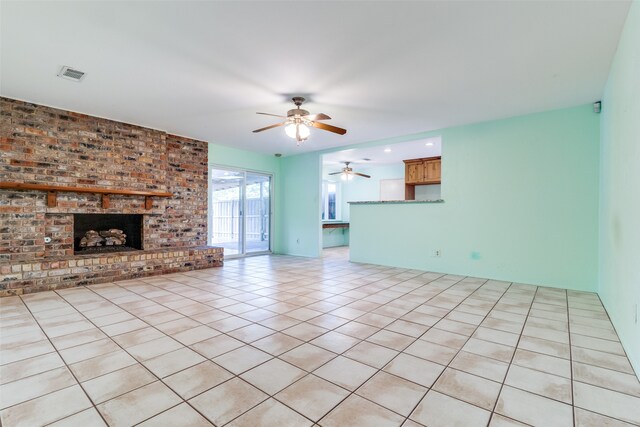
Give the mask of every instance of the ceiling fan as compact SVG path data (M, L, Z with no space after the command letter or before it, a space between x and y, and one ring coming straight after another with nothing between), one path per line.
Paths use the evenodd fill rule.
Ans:
M327 175L337 175L342 174L342 179L346 180L350 180L352 179L354 175L360 176L366 178L371 178L371 176L369 175L353 171L353 169L349 166L351 162L344 162L345 166L341 171L337 172L330 173Z
M287 119L282 122L262 128L254 130L253 133L257 133L266 130L281 126L285 126L285 133L290 137L296 139L298 144L308 138L310 134L309 127L313 127L342 135L344 135L347 131L341 128L319 122L321 120L328 120L332 118L327 115L322 113L312 115L307 111L300 108L305 99L302 97L293 97L292 100L297 107L288 111L286 116L259 112L256 114L266 115L284 118Z

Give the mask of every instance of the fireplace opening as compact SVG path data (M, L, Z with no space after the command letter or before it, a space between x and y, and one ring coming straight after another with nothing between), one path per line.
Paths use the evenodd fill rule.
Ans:
M143 249L142 223L144 215L138 214L74 214L74 254L85 254L103 252L133 251Z

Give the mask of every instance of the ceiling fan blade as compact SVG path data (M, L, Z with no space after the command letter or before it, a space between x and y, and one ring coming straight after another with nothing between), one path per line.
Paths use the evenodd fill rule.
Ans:
M331 119L331 117L323 113L318 113L320 114L302 116L306 119L311 121L320 120L327 120Z
M276 117L285 118L286 118L286 116L278 115L269 113L257 112L256 114L272 116Z
M283 123L280 123L272 125L262 128L254 130L253 133L257 133L262 131L271 129L277 127L282 126L286 123L285 122L281 122Z
M343 173L343 171L338 172L330 173L327 175L338 175Z
M342 135L343 135L348 131L345 129L322 123L311 121L310 125L316 128L328 131Z
M355 175L356 175L366 178L371 178L371 176L369 175L364 174L356 172L351 172Z

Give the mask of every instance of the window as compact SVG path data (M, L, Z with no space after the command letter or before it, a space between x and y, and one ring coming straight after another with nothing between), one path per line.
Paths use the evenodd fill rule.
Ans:
M340 220L340 211L339 188L338 183L324 180L323 183L323 194L322 217L322 221Z

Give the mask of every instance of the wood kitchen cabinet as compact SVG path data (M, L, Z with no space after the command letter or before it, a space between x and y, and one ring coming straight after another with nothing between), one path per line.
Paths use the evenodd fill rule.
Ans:
M415 186L420 185L441 184L441 157L431 157L429 158L425 158L404 160L405 166L405 200L415 200Z
M441 180L441 158L433 159L424 160L423 162L424 176L422 182L424 184L440 184Z
M408 161L405 160L405 183L416 184L420 183L424 180L425 172L424 168L424 164L422 160L418 160Z

